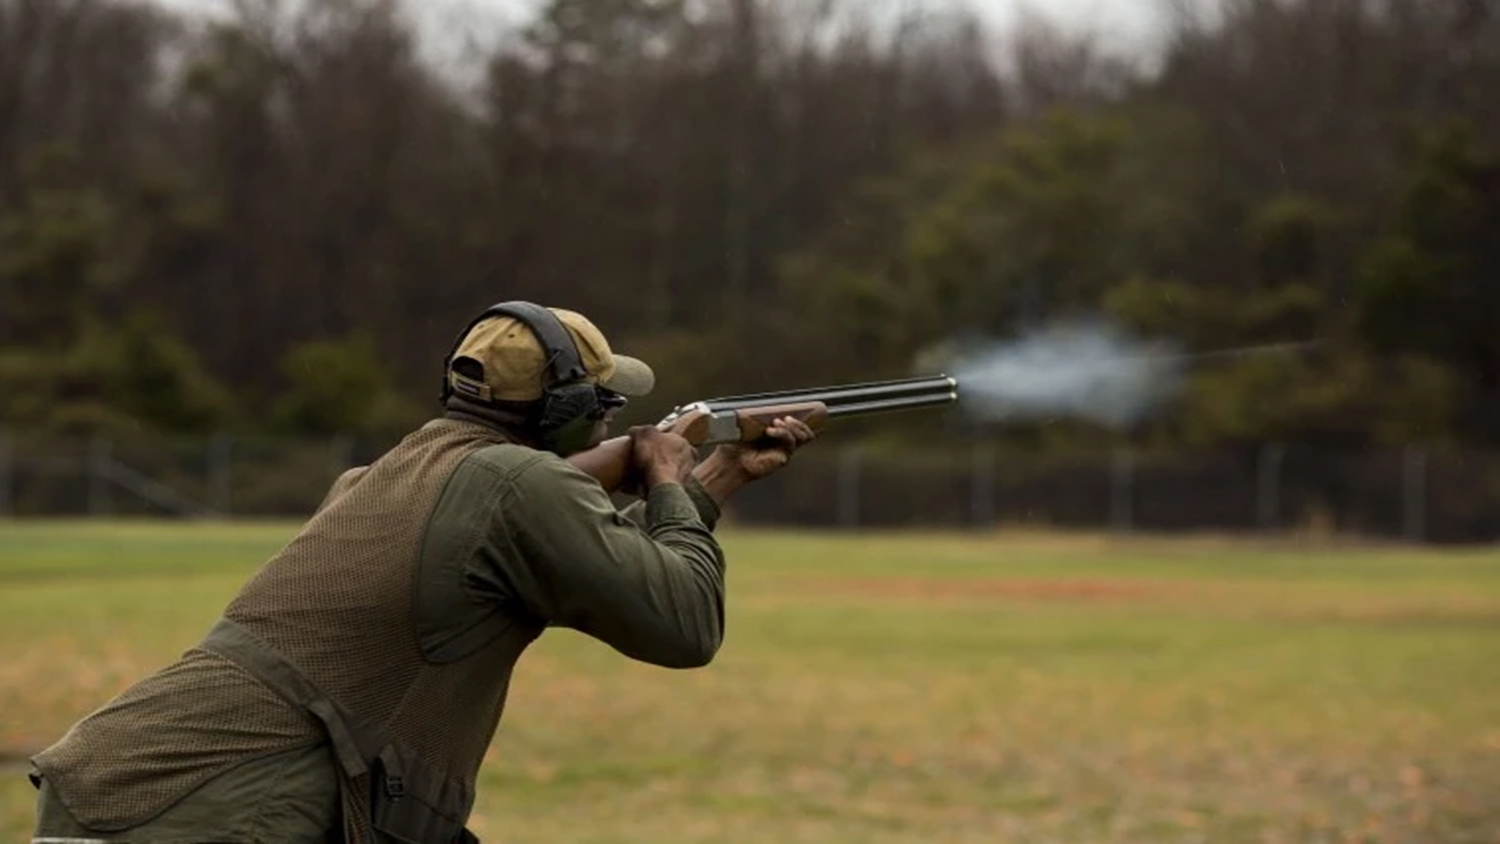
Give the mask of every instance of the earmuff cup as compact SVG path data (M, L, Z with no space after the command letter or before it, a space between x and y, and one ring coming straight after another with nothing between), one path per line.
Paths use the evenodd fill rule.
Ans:
M602 418L602 409L596 387L588 383L574 383L554 386L544 390L543 399L534 424L546 447L562 455L575 453L587 447L596 421Z

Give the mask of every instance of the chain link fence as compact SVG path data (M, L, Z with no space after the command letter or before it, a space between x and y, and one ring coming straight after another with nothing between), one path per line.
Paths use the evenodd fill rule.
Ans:
M1421 448L1347 451L1274 443L1234 452L1145 453L1122 449L1035 454L980 442L933 453L846 445L815 448L798 455L793 468L741 491L726 516L736 524L829 529L891 528L988 530L1013 524L1037 528L1157 532L1319 532L1432 543L1488 543L1500 538L1500 453ZM300 518L310 514L340 471L376 458L388 444L341 438L314 440L219 436L197 439L121 437L74 440L0 431L0 517Z

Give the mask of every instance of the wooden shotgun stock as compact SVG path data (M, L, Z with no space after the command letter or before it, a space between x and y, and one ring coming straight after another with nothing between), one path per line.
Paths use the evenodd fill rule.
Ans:
M822 402L797 402L714 412L708 406L694 405L677 412L656 426L662 430L680 435L696 447L734 442L752 443L764 438L766 430L778 419L790 417L803 421L816 431L821 429L829 417L829 409ZM574 466L594 478L609 492L634 490L638 485L637 471L633 460L633 440L629 435L608 439L596 447L567 457Z

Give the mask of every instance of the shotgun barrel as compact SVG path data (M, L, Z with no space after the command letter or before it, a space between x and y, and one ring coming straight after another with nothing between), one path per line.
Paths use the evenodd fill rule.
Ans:
M696 446L760 441L776 419L795 417L818 431L831 418L936 408L959 401L959 381L944 374L917 378L726 397L695 402L677 408L656 426L662 430L678 434ZM630 437L618 437L567 458L611 492L632 486L630 463L632 448Z
M819 428L829 418L934 408L958 401L958 381L952 377L939 375L921 378L756 394L705 400L679 407L659 423L658 427L682 434L697 445L755 441L775 419L791 415Z
M956 389L945 393L897 397L836 404L829 406L829 416L834 418L940 407L957 401L958 395Z
M868 404L886 399L914 396L944 396L956 393L958 386L957 379L944 375L900 380L774 392L710 399L700 402L715 410L731 410L764 405L769 403L782 404L796 402L820 402L832 408L841 404Z

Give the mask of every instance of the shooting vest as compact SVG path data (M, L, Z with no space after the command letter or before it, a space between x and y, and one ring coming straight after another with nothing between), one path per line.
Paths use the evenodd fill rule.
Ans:
M436 419L403 440L346 489L337 491L294 539L246 584L199 646L77 726L61 742L35 759L81 821L100 830L123 829L147 820L209 778L239 763L320 738L328 739L343 775L345 834L349 841L473 842L464 825L473 806L476 776L499 721L515 661L544 628L537 620L496 611L471 630L442 629L442 601L472 600L464 591L461 568L476 536L426 530L454 469L476 451L506 442L502 434L483 425ZM132 762L100 767L100 759L128 759Z

